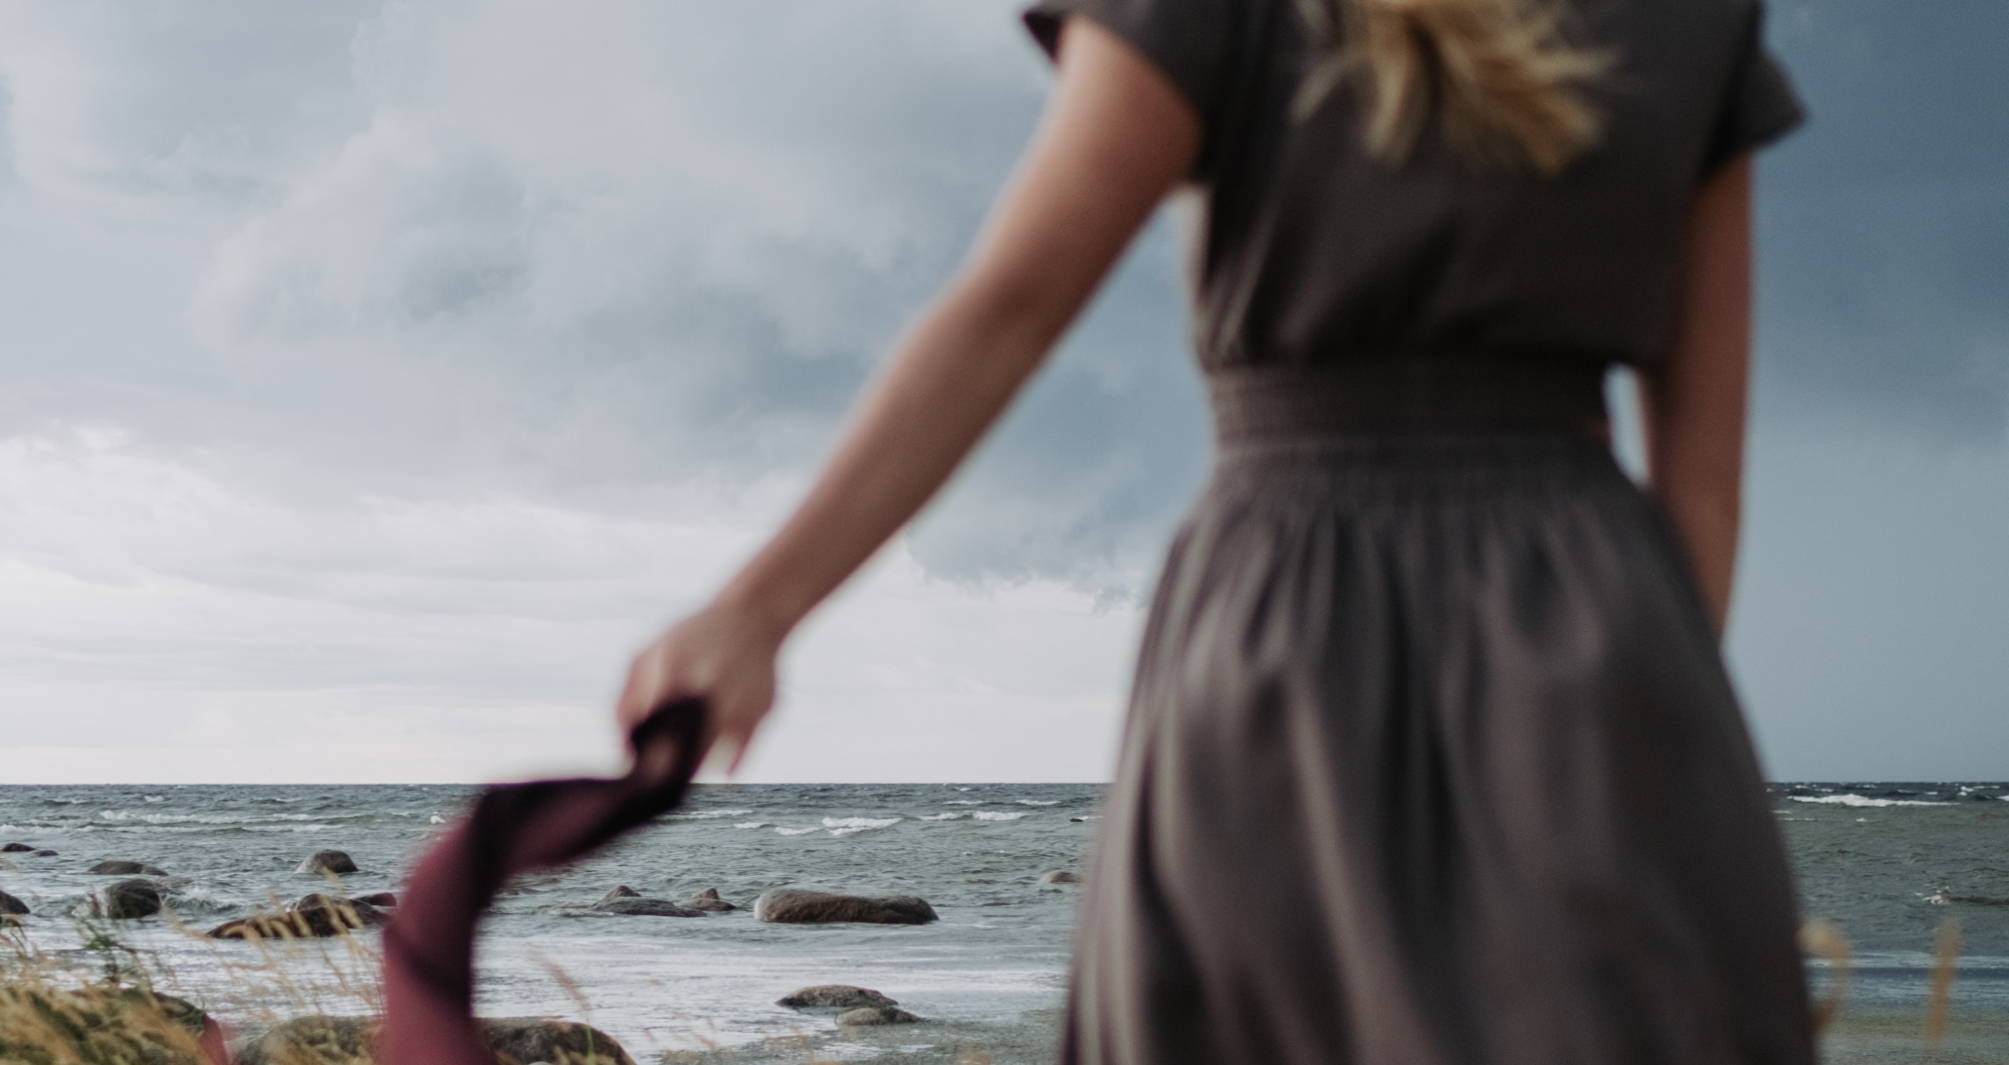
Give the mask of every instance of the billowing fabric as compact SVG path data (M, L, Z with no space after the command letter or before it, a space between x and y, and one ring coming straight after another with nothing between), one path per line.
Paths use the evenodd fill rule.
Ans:
M1762 37L1763 0L1564 0L1571 40L1616 51L1617 66L1584 93L1605 117L1604 141L1554 180L1478 171L1434 137L1426 137L1409 163L1397 169L1367 156L1362 141L1363 91L1350 77L1299 124L1291 123L1289 103L1308 72L1343 42L1318 39L1298 11L1301 2L1326 5L1333 0L1038 0L1022 11L1023 23L1048 56L1056 56L1064 16L1081 13L1111 30L1156 66L1201 117L1201 150L1177 200L1186 214L1193 343L1202 368L1367 359L1416 350L1484 350L1509 359L1534 351L1608 363L1651 365L1665 360L1673 342L1683 221L1696 186L1731 158L1775 140L1804 120L1804 108Z
M1227 420L1212 475L1177 527L1148 611L1114 779L1106 795L1080 904L1058 1060L1064 1065L1812 1065L1815 1059L1793 884L1752 744L1691 573L1668 519L1592 434L1535 428L1293 433Z
M491 786L480 795L469 812L424 853L404 886L398 907L384 934L384 1020L375 1056L384 1065L494 1065L496 1058L481 1040L472 1011L474 984L472 953L479 919L510 876L574 861L681 804L698 767L705 709L702 699L685 697L660 706L628 737L634 765L624 777L547 780Z

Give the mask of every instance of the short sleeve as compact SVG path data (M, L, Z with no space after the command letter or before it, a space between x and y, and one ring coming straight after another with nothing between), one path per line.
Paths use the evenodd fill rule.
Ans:
M1735 50L1729 78L1703 161L1703 173L1709 174L1742 153L1768 145L1804 123L1806 111L1785 70L1764 43L1764 0L1752 0Z
M1036 0L1021 11L1021 21L1050 62L1058 58L1061 25L1068 14L1088 16L1129 44L1159 69L1194 109L1207 129L1216 124L1231 76L1234 36L1231 25L1234 9L1247 0Z

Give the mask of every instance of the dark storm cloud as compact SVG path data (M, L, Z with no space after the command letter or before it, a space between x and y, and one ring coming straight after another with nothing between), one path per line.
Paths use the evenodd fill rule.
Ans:
M1763 370L1769 409L1829 422L1945 438L2000 439L2009 416L2009 188L2009 77L2002 72L2002 43L2009 38L2009 6L1985 1L1895 5L1869 0L1775 0L1769 35L1808 104L1812 121L1764 160L1761 212Z

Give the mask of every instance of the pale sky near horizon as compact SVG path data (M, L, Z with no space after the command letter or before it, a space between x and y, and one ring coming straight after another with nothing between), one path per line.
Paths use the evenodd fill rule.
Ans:
M956 263L1037 116L1051 77L1004 0L586 4L171 2L0 2L0 783L466 781L616 765L608 703L633 648L723 579L796 500L865 376ZM2009 779L2009 257L2009 139L1982 135L2009 107L1993 44L2009 37L2009 6L1969 0L1896 8L1865 0L1771 0L1768 30L1814 117L1760 163L1759 333L1744 547L1728 654L1772 779ZM782 700L741 780L1106 780L1145 597L1170 532L1208 462L1205 415L1185 336L1176 229L1161 215L1030 389L941 498L809 623L785 652Z

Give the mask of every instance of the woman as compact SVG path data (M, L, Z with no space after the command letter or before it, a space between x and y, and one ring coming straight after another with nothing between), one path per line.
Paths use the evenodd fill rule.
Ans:
M637 655L618 712L629 725L673 695L706 695L734 767L773 700L776 651L788 632L925 503L1039 365L1153 209L1172 191L1191 209L1193 342L1212 405L1217 461L1175 533L1149 612L1078 924L1060 1055L1063 1062L1453 1065L1803 1065L1814 1060L1791 877L1720 648L1737 542L1748 358L1750 152L1801 121L1797 98L1761 42L1759 0L1580 0L1563 9L1497 0L1036 0L1023 21L1057 67L1057 87L1035 137L957 277L904 337L806 501L714 600ZM1638 369L1649 481L1634 483L1608 445L1603 374L1618 362Z

